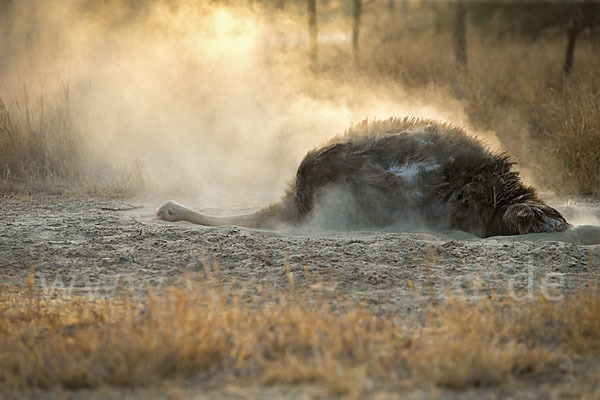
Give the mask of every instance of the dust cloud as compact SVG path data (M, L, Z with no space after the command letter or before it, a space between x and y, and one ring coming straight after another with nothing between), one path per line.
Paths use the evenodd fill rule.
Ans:
M336 79L311 73L308 58L308 36L304 7L286 12L245 4L187 1L54 1L4 1L1 11L4 57L0 64L0 96L15 109L25 100L40 113L61 113L65 128L75 133L81 144L79 154L81 165L93 178L106 179L120 169L137 164L143 172L147 193L163 198L188 195L202 204L261 204L279 199L305 152L364 119L410 116L435 119L469 128L469 122L461 104L443 89L432 87L417 91L405 89L395 82L372 82L357 73L342 73ZM351 64L349 33L351 25L341 23L337 33L324 33L324 46L329 38L338 44L347 40L348 52L339 55L341 64ZM488 132L487 141L491 146L499 146L492 131Z

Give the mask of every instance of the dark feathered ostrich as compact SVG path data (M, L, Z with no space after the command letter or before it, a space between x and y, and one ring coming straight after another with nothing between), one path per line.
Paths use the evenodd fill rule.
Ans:
M382 121L366 121L349 129L344 135L335 138L325 146L308 152L299 166L295 179L280 202L251 214L228 217L213 217L196 212L170 201L158 209L158 217L168 221L186 221L203 225L234 225L269 229L312 221L324 215L334 215L336 221L344 221L340 226L349 229L374 228L403 223L462 230L482 237L540 232L564 231L569 225L560 213L540 200L533 188L525 186L521 181L518 172L510 171L513 164L505 153L493 153L478 140L456 127L427 120L409 119L390 119Z

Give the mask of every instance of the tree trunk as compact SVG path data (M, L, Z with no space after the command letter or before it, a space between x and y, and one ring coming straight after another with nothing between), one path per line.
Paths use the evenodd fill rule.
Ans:
M565 58L562 71L563 73L563 78L569 75L573 68L575 46L577 37L579 33L581 13L580 2L576 0L574 0L572 12L569 24L568 33L568 39Z
M352 40L352 48L354 57L356 62L359 63L359 40L360 26L360 22L362 7L362 0L353 0L353 17Z
M466 24L467 8L465 0L457 0L456 3L455 17L454 32L455 52L456 60L462 67L466 67L467 63L466 36Z
M310 54L311 68L316 71L318 59L318 34L317 19L316 0L308 0L308 14L309 36Z

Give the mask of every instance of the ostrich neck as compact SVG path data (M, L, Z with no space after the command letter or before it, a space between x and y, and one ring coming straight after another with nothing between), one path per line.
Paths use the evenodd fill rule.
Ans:
M275 228L281 225L283 221L270 213L264 212L267 210L260 210L254 213L230 216L212 216L201 213L181 206L177 214L178 220L190 222L196 224L208 226L224 226L233 225L251 228L263 228L270 229Z

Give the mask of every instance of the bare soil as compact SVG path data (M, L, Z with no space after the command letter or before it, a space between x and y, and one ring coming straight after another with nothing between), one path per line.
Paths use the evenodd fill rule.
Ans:
M459 232L402 232L398 227L376 232L336 232L307 227L276 231L264 231L233 227L206 227L180 223L169 223L155 219L154 212L162 203L139 200L119 200L44 193L26 194L0 194L0 288L15 285L26 286L28 277L34 267L36 286L47 296L54 297L72 293L94 296L113 296L125 289L135 295L144 293L149 284L159 288L205 275L208 268L215 270L224 281L244 282L250 290L268 289L285 290L290 286L290 270L295 287L318 285L333 295L330 299L361 302L377 312L399 318L419 318L424 306L450 295L485 296L490 294L526 296L541 293L556 297L600 278L600 228L592 226L578 226L565 233L481 239ZM284 391L292 398L312 398L324 395L316 388L256 388L247 388L242 396L278 398ZM187 383L168 389L187 396L239 398L235 388L206 388L201 396ZM474 398L498 395L497 391L476 390L464 392L406 392L405 396L417 398L441 397ZM108 396L144 397L147 390L157 395L168 393L158 389L123 390L108 389L98 392L80 392L81 397ZM561 210L569 218L575 218L576 210L565 207ZM522 395L535 397L535 387L522 389ZM62 393L67 397L78 397L77 393Z

